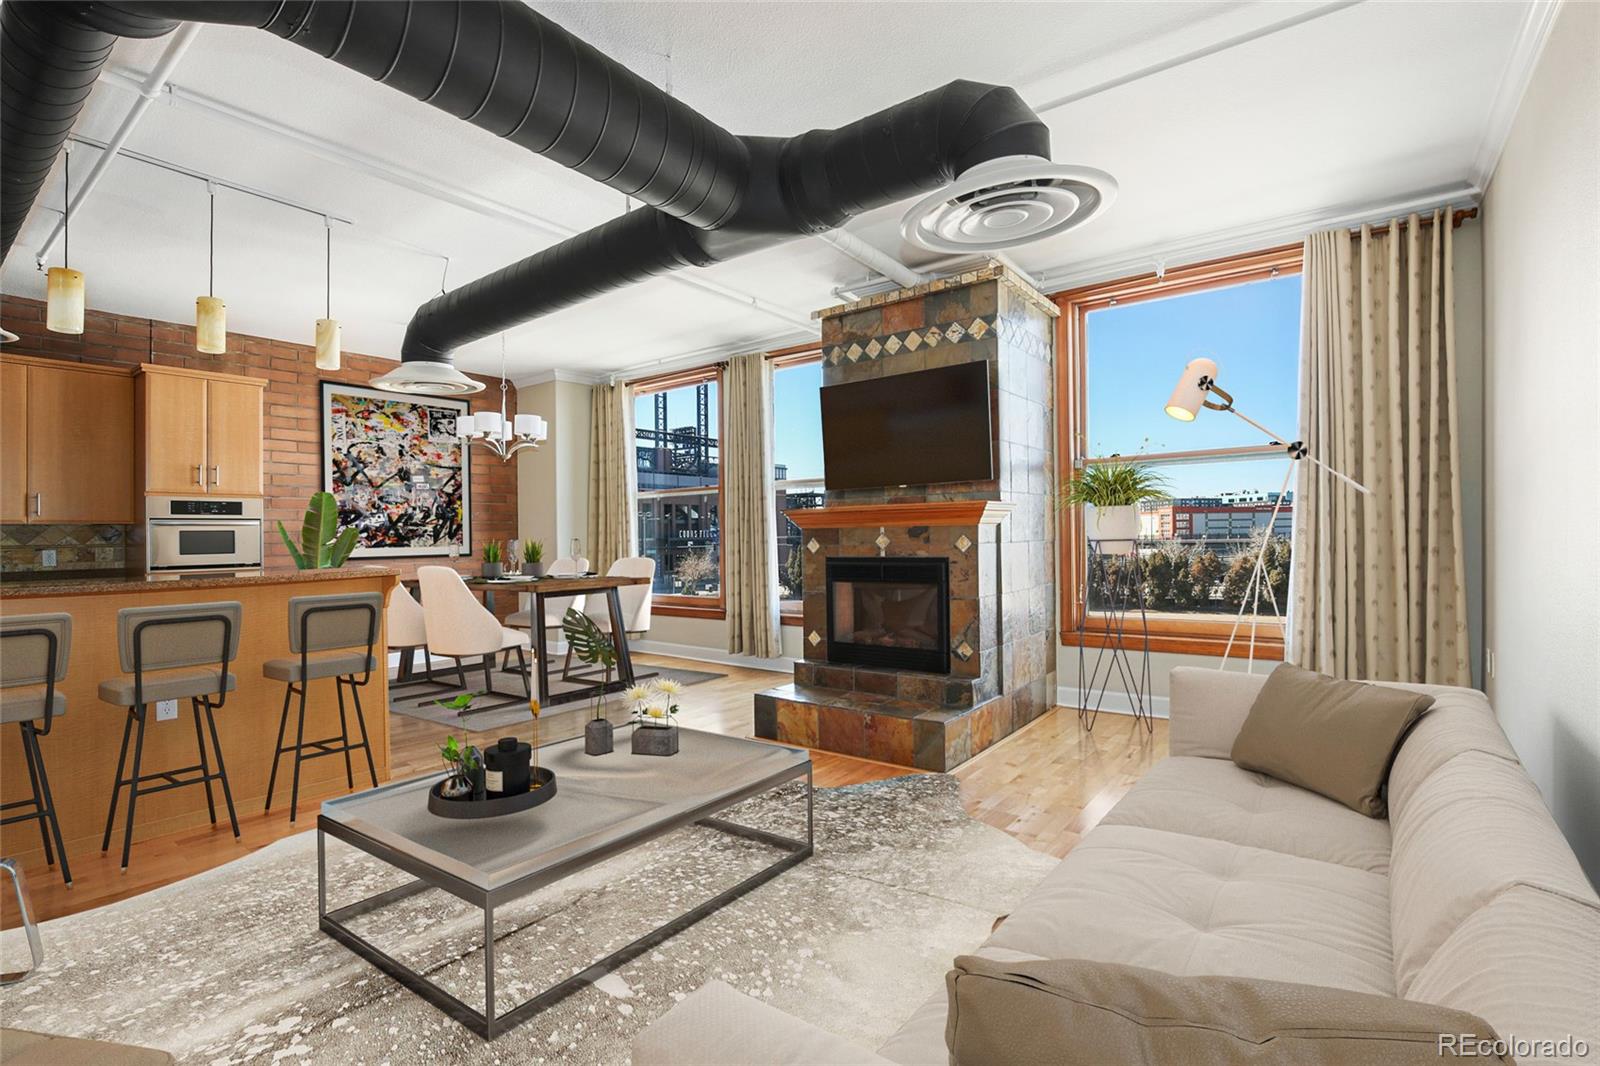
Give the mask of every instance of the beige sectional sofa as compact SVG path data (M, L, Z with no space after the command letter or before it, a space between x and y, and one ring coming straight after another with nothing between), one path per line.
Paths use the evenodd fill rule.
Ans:
M1328 986L1440 1004L1481 1016L1505 1039L1569 1039L1587 1044L1585 1062L1600 1063L1600 901L1509 744L1482 692L1463 688L1402 686L1432 693L1437 701L1407 736L1393 763L1388 786L1389 819L1371 819L1328 799L1232 764L1229 749L1265 677L1183 668L1171 673L1170 758L1158 763L973 954L1001 961L1074 957L1124 963L1177 974L1243 976ZM945 1063L946 992L942 987L874 1054L715 982L688 997L641 1034L634 1047L636 1066L697 1063Z

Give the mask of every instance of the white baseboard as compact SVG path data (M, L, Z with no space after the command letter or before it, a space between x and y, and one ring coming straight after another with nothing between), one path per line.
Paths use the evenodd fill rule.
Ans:
M711 647L646 640L632 640L629 647L633 651L730 666L792 674L796 659L791 657L763 658L731 654Z
M1133 714L1132 702L1126 692L1112 690L1108 688L1099 708L1108 713L1127 715ZM1074 709L1079 701L1079 691L1075 686L1069 687L1062 686L1056 689L1056 705ZM1169 701L1167 696L1147 696L1146 702L1153 717L1165 719L1169 717ZM1090 703L1094 702L1091 696Z

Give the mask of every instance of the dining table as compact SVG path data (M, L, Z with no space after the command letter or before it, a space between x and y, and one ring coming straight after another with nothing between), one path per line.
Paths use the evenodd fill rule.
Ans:
M496 610L495 598L498 593L514 593L532 596L530 627L535 659L534 670L540 706L546 707L593 697L601 691L608 693L623 691L634 684L636 679L620 599L620 590L625 587L651 583L645 576L586 575L536 577L512 575L497 578L463 575L466 586L482 595L486 608L492 612ZM542 624L546 599L602 594L607 602L611 641L616 653L616 678L608 683L577 674L563 679L582 683L580 688L551 693L546 629Z

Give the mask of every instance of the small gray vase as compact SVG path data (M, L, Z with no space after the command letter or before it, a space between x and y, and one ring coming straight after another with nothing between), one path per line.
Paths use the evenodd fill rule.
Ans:
M504 568L503 563L489 563L485 562L482 567L482 576L486 579L497 579L502 577Z
M639 725L632 731L632 753L638 755L665 756L675 755L679 749L679 731L675 724L667 727Z
M594 756L610 753L614 750L614 728L611 722L603 718L589 720L585 727L585 754Z

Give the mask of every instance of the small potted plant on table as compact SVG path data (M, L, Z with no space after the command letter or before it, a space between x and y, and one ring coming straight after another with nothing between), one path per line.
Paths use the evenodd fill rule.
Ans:
M683 690L680 682L665 678L658 678L641 693L645 698L634 701L633 712L636 725L632 735L632 752L637 755L671 756L679 751L679 733L675 717L679 714L678 698Z
M617 658L615 649L604 632L584 612L569 607L563 617L563 634L574 656L587 665L603 667L603 681L595 691L592 719L585 725L585 753L589 755L603 755L611 752L614 747L613 725L604 715L605 700Z
M484 770L481 754L475 746L462 746L452 734L440 748L440 754L451 773L440 786L440 795L452 799L482 799L485 794L485 783Z
M523 559L521 571L523 575L536 578L544 576L545 568L543 561L543 547L542 542L530 540L523 545L522 551Z
M1097 543L1102 554L1123 554L1132 551L1139 535L1139 504L1144 501L1167 498L1164 479L1145 465L1136 463L1110 462L1084 466L1068 483L1062 498L1063 505L1087 506L1086 527L1088 539Z
M482 576L487 579L497 579L503 576L503 560L501 544L497 541L492 540L486 542L482 549Z

